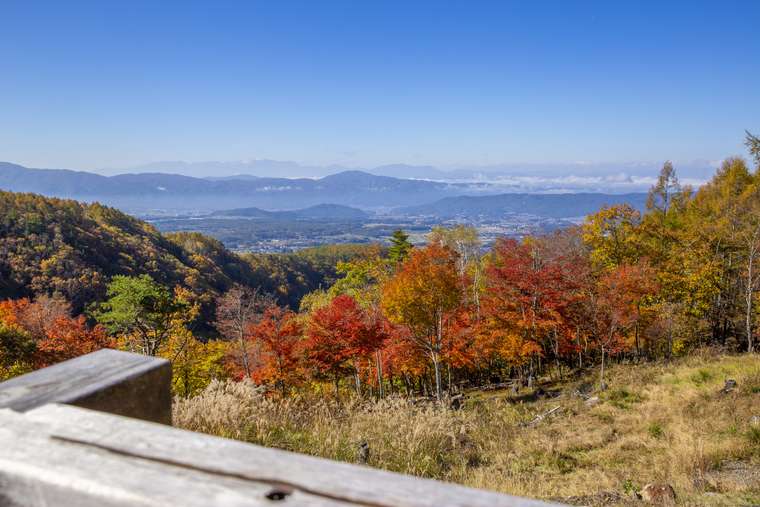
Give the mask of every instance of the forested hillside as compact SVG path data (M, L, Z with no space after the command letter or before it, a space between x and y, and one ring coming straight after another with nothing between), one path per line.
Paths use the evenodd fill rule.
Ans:
M102 297L110 277L117 274L130 275L147 274L164 284L172 286L190 281L202 289L223 290L232 283L229 277L222 275L222 281L205 275L210 266L197 264L199 259L146 224L114 209L95 204L87 205L75 201L46 198L37 195L2 192L0 196L0 240L2 244L2 256L0 260L0 281L5 297L24 296L46 293L57 293L69 300L80 312L86 303ZM244 276L244 269L241 262L238 276Z
M150 225L110 207L21 193L0 192L0 298L34 297L38 295L58 295L70 302L75 312L82 312L88 304L103 300L107 284L114 275L147 275L160 284L169 287L182 286L192 291L208 307L215 297L237 284L252 288L259 287L276 295L278 302L297 308L300 298L306 293L334 281L336 263L358 254L363 247L350 245L306 250L301 253L272 256L264 255L249 255L243 258L227 250L220 242L197 233L175 233L163 235ZM213 318L213 308L207 308L209 318Z

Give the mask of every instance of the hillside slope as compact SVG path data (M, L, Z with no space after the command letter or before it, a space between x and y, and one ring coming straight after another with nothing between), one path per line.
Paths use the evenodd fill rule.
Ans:
M88 302L101 298L110 277L117 274L130 275L147 274L167 286L185 285L199 293L216 293L230 287L233 283L254 284L253 273L249 265L225 249L218 241L198 235L163 236L151 226L115 209L95 204L83 204L75 201L41 197L37 195L0 192L0 297L10 297L40 293L60 293L80 309Z

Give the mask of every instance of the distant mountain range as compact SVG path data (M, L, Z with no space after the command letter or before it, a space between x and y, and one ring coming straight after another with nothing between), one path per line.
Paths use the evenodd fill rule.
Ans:
M297 178L301 177L318 178L342 172L359 170L375 175L402 178L441 180L451 179L451 174L447 171L441 170L431 166L402 164L392 164L369 168L362 168L338 165L304 165L289 161L280 161L264 159L260 160L223 162L219 161L194 162L174 161L167 161L151 163L119 170L105 170L107 174L132 173L168 173L181 174L196 177L206 177L210 179L236 179L240 177L278 177Z
M630 162L606 163L536 163L450 166L444 168L427 165L391 164L372 167L362 167L339 165L305 165L290 161L258 160L223 162L219 161L193 162L175 161L158 162L116 170L99 171L105 174L136 173L170 173L196 177L221 178L255 177L298 178L318 178L346 171L358 170L379 176L446 181L488 181L518 185L524 190L535 190L524 185L562 186L568 189L587 190L594 185L603 185L608 192L622 190L621 185L641 185L656 177L662 165L662 161L645 163ZM715 171L718 161L697 160L688 163L680 162L675 165L680 178L693 184L711 178Z
M443 218L459 216L490 216L507 213L522 213L561 218L585 215L608 203L627 202L637 207L643 207L644 194L635 193L616 195L602 192L558 193L541 194L522 191L526 180L488 181L438 181L374 175L366 172L350 170L318 178L277 178L246 175L209 178L201 178L165 173L142 173L107 176L86 172L61 169L32 169L9 163L0 163L0 189L18 192L28 192L89 202L97 201L140 215L222 212L216 216L263 216L274 211L291 213L268 215L268 219L345 219L362 219L363 210L387 212L391 210L404 215L435 215ZM409 166L385 166L384 171L402 176ZM428 166L423 172L431 178L439 170ZM536 176L540 188L553 188ZM303 210L309 207L308 217L291 210Z
M569 219L583 217L595 212L605 206L627 204L641 211L645 210L647 194L642 193L620 194L580 193L576 194L503 194L484 196L462 196L445 198L427 204L394 208L386 214L375 215L353 207L331 204L323 204L298 210L286 211L269 211L254 207L217 211L207 216L211 218L242 218L263 221L285 221L314 220L330 222L383 220L383 217L406 218L414 217L446 220L460 218L474 221L498 219L511 215L531 215L541 217L559 219Z
M359 171L346 171L316 179L258 178L254 177L211 179L161 173L147 173L106 176L86 172L58 169L31 169L8 163L0 163L0 189L19 192L32 192L48 196L71 198L83 201L97 201L137 213L159 210L209 211L253 206L271 210L301 209L305 207L328 203L365 208L388 208L433 201L448 196L488 191L488 186L479 184L459 184L378 176Z
M498 218L510 214L526 214L552 218L567 218L582 217L597 211L602 207L619 204L628 204L637 209L643 210L646 204L647 194L643 193L621 194L578 193L574 194L504 194L484 196L464 196L450 197L426 204L395 209L394 213L402 215L433 216L443 219L462 218Z

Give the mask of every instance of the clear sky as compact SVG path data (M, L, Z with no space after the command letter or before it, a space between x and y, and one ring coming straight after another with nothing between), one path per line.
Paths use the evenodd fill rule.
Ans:
M760 1L560 1L554 2L392 1L151 2L43 2L3 0L0 9L0 159L31 166L92 169L127 166L162 160L231 160L266 158L313 164L375 165L393 163L448 165L529 162L712 160L743 152L743 129L760 130Z

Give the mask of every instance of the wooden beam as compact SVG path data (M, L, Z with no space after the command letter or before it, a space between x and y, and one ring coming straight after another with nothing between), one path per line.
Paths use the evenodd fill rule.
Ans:
M374 507L547 507L547 503L490 492L272 449L63 405L48 405L22 414L0 410L0 505L47 506L151 506L180 505L190 507L226 506L255 507L277 504L328 507L351 506Z
M167 424L171 424L171 364L166 360L127 352L105 349L10 379L0 384L0 408L9 408L22 413L48 403L64 403L115 414Z

